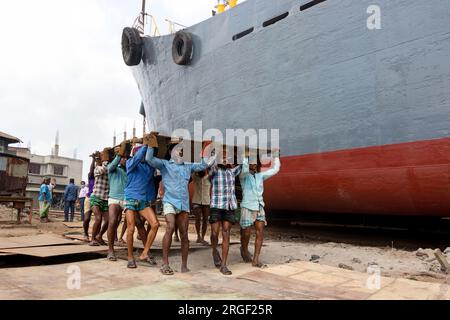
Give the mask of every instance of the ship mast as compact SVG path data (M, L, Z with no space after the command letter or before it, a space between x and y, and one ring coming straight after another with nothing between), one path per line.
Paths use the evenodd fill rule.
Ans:
M142 0L142 8L141 15L143 24L145 25L146 5L146 0Z

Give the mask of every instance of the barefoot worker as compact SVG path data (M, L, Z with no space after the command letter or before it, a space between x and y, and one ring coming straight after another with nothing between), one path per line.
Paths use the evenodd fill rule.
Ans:
M197 235L197 241L195 242L205 245L209 245L209 243L204 239L207 231L208 222L209 214L209 207L211 199L210 194L211 185L209 177L207 170L203 171L197 172L192 175L192 179L194 190L192 201L193 205L193 209L195 214L195 227Z
M109 185L107 166L108 162L107 159L108 147L103 152L100 158L96 157L96 166L94 170L94 174L95 180L93 192L90 198L90 202L95 218L95 220L92 232L92 238L89 245L93 246L106 245L103 239L103 234L107 231L109 216L108 207Z
M92 210L90 202L90 198L93 192L94 187L95 183L95 178L94 174L95 166L97 160L96 159L100 157L100 153L98 151L89 156L93 159L92 160L89 173L88 174L88 192L87 192L84 204L85 208L84 207L85 214L83 222L84 238L84 240L88 242L90 241L89 236L89 232L88 234L90 221L91 220Z
M143 251L139 258L139 262L144 262L150 265L156 265L156 261L150 254L150 250L157 233L159 227L159 223L155 213L149 205L150 202L154 200L156 195L155 186L153 179L155 169L145 161L145 156L148 150L154 150L150 147L156 146L146 136L144 139L144 145L134 147L132 152L134 156L127 161L126 165L128 181L125 190L125 202L127 230L128 263L127 268L137 268L136 261L134 258L133 251L134 230L137 225L138 231L142 241L145 243ZM137 221L136 213L142 217L149 223L151 228L148 237L145 231L144 224Z
M210 170L210 174L212 186L209 221L211 225L211 242L214 265L219 268L221 273L225 275L231 275L232 273L227 266L227 261L229 249L230 237L230 231L233 224L235 224L235 209L237 209L237 201L235 193L235 177L241 172L241 165L235 166L231 165L231 159L228 158L226 149L224 149L222 163L214 165ZM222 258L217 249L220 228L222 228L222 236L223 240L222 247Z
M280 168L279 150L274 150L272 154L273 159L271 168L261 172L261 163L258 161L249 161L248 156L244 160L240 179L243 195L243 199L241 203L241 216L240 220L241 232L241 256L246 263L252 262L252 266L261 268L267 266L259 261L259 258L263 242L263 231L267 223L264 208L263 196L264 186L264 181L278 173ZM251 234L251 227L254 226L256 231L255 249L253 259L248 250L248 246Z
M127 183L127 175L125 166L127 161L126 152L127 142L125 141L115 149L116 155L114 159L108 166L109 192L108 207L109 205L109 223L107 233L109 250L108 252L107 259L111 261L117 261L114 250L114 244L117 233L118 225L122 218L122 213L124 209L124 190Z
M182 259L181 272L188 272L187 262L189 246L188 233L188 224L189 226L188 215L190 210L189 201L189 193L188 186L190 178L193 172L203 171L213 164L215 158L211 157L206 163L203 158L201 163L184 163L182 145L177 142L170 145L169 150L171 154L171 160L165 160L159 159L154 156L154 149L149 149L146 158L149 164L160 170L164 187L163 208L163 212L166 222L166 231L163 240L163 265L160 271L165 275L173 275L174 271L170 268L168 258L175 226L179 229L181 241L181 251ZM151 140L157 145L156 135L151 135Z

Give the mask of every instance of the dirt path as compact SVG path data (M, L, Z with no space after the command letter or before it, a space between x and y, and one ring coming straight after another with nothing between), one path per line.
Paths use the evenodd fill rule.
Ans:
M290 228L275 226L267 226L262 258L266 264L273 265L301 261L310 261L324 265L346 268L366 273L367 268L379 268L381 275L388 277L398 277L429 282L450 283L447 274L440 269L440 265L436 260L430 261L433 256L432 250L416 250L420 247L407 241L383 235L370 240L373 235L355 234L344 230L339 237L328 230L318 230L303 228ZM0 242L2 237L11 237L46 233L63 234L67 232L81 231L81 229L67 228L60 221L53 219L53 223L41 224L35 217L32 225L17 226L11 223L11 209L1 208L0 213ZM199 269L206 268L212 265L211 251L207 248L203 250L196 250L190 253L189 263L190 269ZM231 246L230 261L236 263L241 261L238 244ZM172 261L174 268L179 268L180 260L179 252L172 252ZM239 227L235 225L232 230L232 237L233 241L239 241ZM192 221L190 227L190 240L195 242L195 229ZM158 237L162 237L164 230L163 222ZM160 258L160 252L156 252L155 255ZM450 259L450 250L447 253ZM206 238L209 240L209 233ZM364 243L364 246L357 243Z

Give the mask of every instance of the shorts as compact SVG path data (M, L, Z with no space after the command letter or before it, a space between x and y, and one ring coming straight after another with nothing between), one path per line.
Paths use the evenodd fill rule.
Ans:
M91 208L90 202L90 198L88 197L85 198L84 207L84 212L88 212Z
M148 201L140 200L138 200L126 198L124 202L124 208L128 210L137 211L141 211L148 207Z
M108 206L113 205L118 205L122 208L124 208L124 200L121 200L110 198L108 200Z
M233 210L227 210L223 209L211 208L210 210L209 223L211 224L222 221L227 221L233 224L234 226L235 222L235 211Z
M180 212L185 212L189 213L189 211L184 211L176 208L171 204L167 202L163 202L163 215L173 214L176 215L182 213Z
M267 224L264 208L261 206L259 211L256 211L241 207L241 210L240 225L242 229L245 229L254 225L256 221L260 221L265 223L266 226Z
M194 204L196 203L192 204L192 208L195 209L199 208L208 207L209 209L209 204Z
M109 211L108 210L108 202L107 200L103 200L94 195L91 195L90 199L90 203L91 207L95 207L95 206L99 207L100 211L105 212Z

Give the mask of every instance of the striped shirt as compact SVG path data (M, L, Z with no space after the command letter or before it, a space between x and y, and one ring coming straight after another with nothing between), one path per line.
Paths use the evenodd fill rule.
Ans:
M108 172L106 166L97 166L94 171L95 181L94 188L92 194L102 200L108 200L109 192L109 187Z
M212 188L211 195L211 200L210 207L212 208L228 210L233 210L237 209L237 202L235 192L235 177L240 174L241 169L241 165L231 169L224 169L217 166L213 166L209 172L211 179Z

